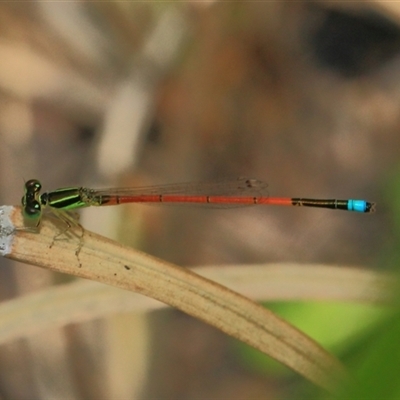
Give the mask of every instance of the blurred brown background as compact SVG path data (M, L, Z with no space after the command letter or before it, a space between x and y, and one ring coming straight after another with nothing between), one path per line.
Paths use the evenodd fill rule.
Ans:
M295 197L360 198L378 202L378 212L371 216L311 209L275 207L220 210L184 207L130 206L84 211L82 225L180 265L261 263L274 261L317 262L375 267L392 235L392 210L388 197L390 181L398 170L400 114L400 12L397 5L364 4L342 7L329 3L295 2L81 2L28 2L2 3L0 7L0 191L2 204L18 204L24 180L38 177L46 189L76 185L94 187L136 186L185 181L202 181L249 176L269 182L269 195ZM64 398L113 399L275 399L291 393L294 377L270 378L249 368L235 351L230 340L221 333L175 311L156 312L149 321L141 317L125 315L59 330L0 347L0 398L25 399ZM3 300L44 288L65 279L31 266L16 265L2 259L1 292Z

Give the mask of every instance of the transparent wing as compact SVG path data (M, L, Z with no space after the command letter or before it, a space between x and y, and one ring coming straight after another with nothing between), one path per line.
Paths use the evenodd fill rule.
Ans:
M259 197L268 197L267 184L259 180L246 178L239 178L234 180L226 180L211 182L200 182L196 183L192 182L142 187L130 188L91 189L87 189L89 194L95 196L99 195L122 196L158 195L174 195L197 196L214 196Z

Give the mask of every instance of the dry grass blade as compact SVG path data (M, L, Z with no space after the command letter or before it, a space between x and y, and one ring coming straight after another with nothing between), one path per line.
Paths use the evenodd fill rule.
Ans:
M392 305L396 299L396 293L399 283L397 274L374 271L358 267L335 266L324 264L268 263L270 264L257 264L237 266L211 266L195 267L195 272L212 280L227 286L233 290L238 291L242 294L260 301L337 301L356 303L386 305Z
M320 264L306 265L278 263L256 265L196 267L192 270L200 275L217 282L253 299L261 301L279 301L286 300L297 301L310 300L341 301L372 304L393 304L393 294L399 280L392 274L388 274L348 267L336 267ZM146 312L168 306L151 298L87 280L79 280L71 283L50 287L40 291L0 303L0 344L15 339L25 337L54 328L125 312Z
M97 281L149 296L187 313L256 348L286 365L316 384L327 389L332 389L345 380L347 376L343 365L311 339L266 309L246 298L220 285L206 279L188 270L162 261L121 245L98 235L85 231L78 256L77 251L79 239L75 236L68 240L53 240L60 230L49 220L44 220L39 234L22 231L17 231L7 235L7 217L10 217L11 225L18 227L23 225L19 208L3 208L0 233L11 238L7 251L3 246L4 253L10 258L57 271Z

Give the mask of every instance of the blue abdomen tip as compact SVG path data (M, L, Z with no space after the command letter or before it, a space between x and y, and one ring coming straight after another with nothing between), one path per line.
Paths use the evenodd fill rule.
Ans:
M348 201L348 205L347 207L349 211L362 212L364 212L363 213L367 211L367 202L363 200L350 200Z

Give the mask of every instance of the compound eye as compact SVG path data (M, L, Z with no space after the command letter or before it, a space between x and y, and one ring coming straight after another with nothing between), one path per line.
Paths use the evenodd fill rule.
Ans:
M31 201L29 204L25 204L24 209L24 214L28 217L30 218L39 216L41 212L41 207L39 202L34 200L35 201Z
M35 192L39 192L41 189L41 185L39 181L34 179L30 179L32 180L28 180L25 184L25 189L30 192L31 191Z

